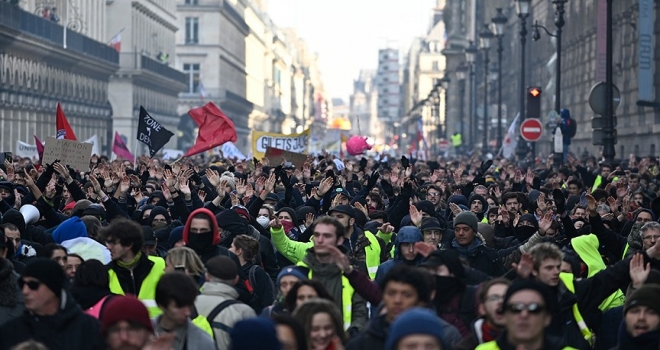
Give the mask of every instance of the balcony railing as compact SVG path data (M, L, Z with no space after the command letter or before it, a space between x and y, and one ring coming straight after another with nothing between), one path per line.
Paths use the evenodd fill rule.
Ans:
M61 47L63 46L64 35L62 26L49 20L25 11L16 6L4 1L0 1L0 27L6 27L11 29ZM119 61L118 54L116 50L106 44L99 42L72 30L67 30L67 36L66 49L116 65Z
M172 68L167 65L138 52L127 52L125 53L121 53L120 58L120 67L126 69L143 69L180 83L187 84L187 75L184 73Z

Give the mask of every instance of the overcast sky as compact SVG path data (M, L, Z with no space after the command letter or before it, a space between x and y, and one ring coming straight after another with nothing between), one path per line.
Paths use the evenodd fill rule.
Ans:
M358 75L360 69L366 68L377 69L378 49L389 46L400 48L401 59L406 54L414 37L423 36L428 30L433 7L437 1L431 0L268 0L268 10L273 21L280 27L292 27L297 29L299 34L315 52L319 53L321 73L327 91L332 98L341 98L347 102L352 90L352 82Z

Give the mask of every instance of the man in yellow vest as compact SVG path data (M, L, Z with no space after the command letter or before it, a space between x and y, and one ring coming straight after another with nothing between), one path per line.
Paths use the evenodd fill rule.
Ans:
M164 273L165 263L162 258L144 255L141 251L144 240L142 229L140 225L127 219L117 219L102 230L101 236L105 238L107 247L110 251L112 260L108 269L110 288L110 292L121 295L133 294L146 306L152 318L162 313L155 300L155 292L158 281Z
M523 349L575 349L547 335L545 329L551 324L553 303L551 293L546 285L533 281L520 280L512 284L508 289L504 297L502 309L506 326L497 339L477 346L475 350Z
M345 255L348 251L343 245L345 234L345 228L340 221L333 217L323 216L315 220L310 227L313 233L313 247L308 249L303 259L296 264L298 268L306 277L320 281L333 298L342 312L344 327L351 335L356 334L364 329L368 320L368 313L366 302L359 294L355 292L349 281L335 263L331 251L328 247L338 247ZM275 218L270 225L273 230L281 230L282 224L279 219Z
M527 278L531 275L536 281L549 287L552 299L558 306L553 309L551 325L545 330L547 335L562 338L566 344L579 349L588 349L593 347L595 339L594 330L599 328L602 312L599 308L602 302L619 289L625 290L631 281L629 271L630 259L623 260L585 279L575 281L573 274L560 272L563 256L562 251L555 245L551 243L540 243L530 249L528 254L524 254L517 267L518 277Z
M390 252L386 249L386 244L390 242L392 233L384 233L380 231L375 235L368 231L364 231L356 225L354 217L356 209L349 205L337 205L328 212L329 215L335 218L343 225L345 234L343 245L347 248L347 252L352 264L355 268L368 274L371 279L375 278L379 265L388 260ZM313 242L298 242L290 240L286 235L280 225L278 230L271 225L271 235L274 245L278 252L292 262L296 263L302 260L307 254L307 250L313 246Z
M454 147L456 154L461 154L462 150L462 136L459 132L455 132L451 137L452 146Z

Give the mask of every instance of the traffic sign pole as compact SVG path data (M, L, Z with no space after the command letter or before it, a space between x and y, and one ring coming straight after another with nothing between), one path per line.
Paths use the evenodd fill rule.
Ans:
M520 129L520 133L523 139L529 142L534 142L538 141L541 137L543 132L543 126L541 120L534 118L529 119L525 119L521 124Z

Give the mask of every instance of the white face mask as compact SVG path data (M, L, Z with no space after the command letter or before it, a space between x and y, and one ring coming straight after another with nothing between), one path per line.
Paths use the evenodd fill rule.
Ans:
M263 216L260 216L256 218L256 221L264 228L268 228L270 221L271 220L267 217Z

